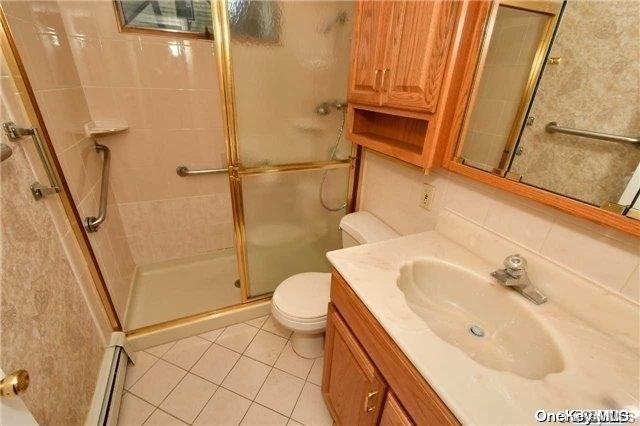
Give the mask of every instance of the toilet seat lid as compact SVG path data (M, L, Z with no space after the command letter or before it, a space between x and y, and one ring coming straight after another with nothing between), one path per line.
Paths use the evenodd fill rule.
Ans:
M302 319L311 319L323 317L327 315L328 304L330 299L330 293L331 273L326 273L311 272L297 274L285 279L275 290L272 300L279 310L285 314L292 317Z

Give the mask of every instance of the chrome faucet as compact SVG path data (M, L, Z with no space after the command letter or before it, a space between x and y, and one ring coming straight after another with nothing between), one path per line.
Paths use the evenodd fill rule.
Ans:
M526 271L527 263L525 259L518 254L507 257L504 261L505 268L492 272L491 275L499 281L503 285L512 288L529 300L537 305L547 302L547 297L538 290L531 282Z

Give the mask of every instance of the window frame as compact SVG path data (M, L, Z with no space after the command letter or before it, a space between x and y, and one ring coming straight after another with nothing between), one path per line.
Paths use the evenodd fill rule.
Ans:
M173 29L162 29L136 26L133 24L127 24L121 2L120 0L113 0L113 4L116 16L116 19L120 33L133 33L171 37L175 37L208 40L213 41L214 37L213 32L209 33L201 33L197 32Z

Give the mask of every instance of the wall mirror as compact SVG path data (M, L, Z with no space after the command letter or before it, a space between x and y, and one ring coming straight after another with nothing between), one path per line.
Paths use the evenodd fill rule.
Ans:
M474 65L467 78L466 99L462 107L462 123L459 133L453 136L453 161L446 166L453 170L606 224L640 234L640 222L632 223L630 218L640 219L640 211L636 209L640 187L640 3L624 1L584 1L570 0L565 2L545 1L496 1L486 13L482 38L469 60Z

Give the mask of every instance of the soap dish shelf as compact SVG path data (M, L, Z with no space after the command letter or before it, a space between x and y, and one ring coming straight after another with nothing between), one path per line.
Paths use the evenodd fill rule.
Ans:
M127 122L123 120L104 120L102 121L92 121L85 124L84 128L86 136L91 138L107 136L115 134L124 132L128 130L129 126Z

